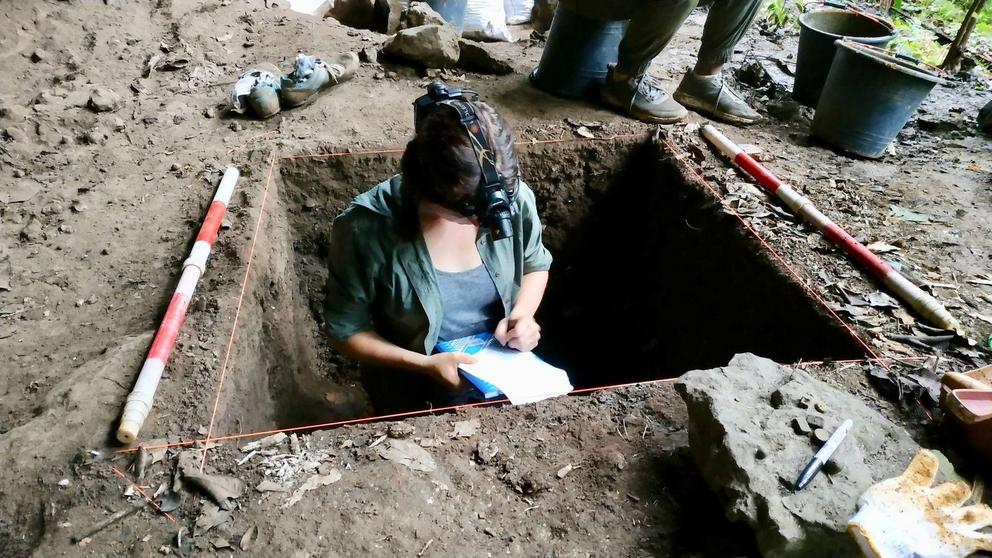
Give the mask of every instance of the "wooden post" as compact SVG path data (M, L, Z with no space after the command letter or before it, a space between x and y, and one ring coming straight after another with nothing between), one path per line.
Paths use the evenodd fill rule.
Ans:
M974 0L967 13L960 27L954 40L951 44L943 62L942 61L941 68L952 73L956 73L960 67L964 52L964 48L967 41L977 22L978 17L985 5L986 0Z

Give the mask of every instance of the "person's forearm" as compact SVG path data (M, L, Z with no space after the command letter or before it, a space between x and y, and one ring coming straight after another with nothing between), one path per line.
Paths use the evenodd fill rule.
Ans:
M355 334L343 341L331 341L332 346L340 352L353 359L366 364L396 368L420 372L425 371L427 356L398 346L388 341L372 330Z
M533 317L537 311L542 301L547 284L549 275L548 271L536 271L523 275L521 282L521 286L517 298L509 316L512 319L516 319Z

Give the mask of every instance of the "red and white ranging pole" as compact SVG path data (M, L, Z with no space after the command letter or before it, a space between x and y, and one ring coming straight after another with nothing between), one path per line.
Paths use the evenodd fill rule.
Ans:
M951 330L958 330L961 326L940 302L911 282L817 209L812 202L781 181L773 174L713 126L707 124L701 129L705 138L760 184L776 196L795 213L814 226L828 239L922 316L936 326Z
M232 166L227 168L220 183L188 257L184 262L182 274L132 391L127 399L116 436L121 443L130 444L134 442L151 409L158 385L185 318L188 307L199 280L204 272L211 249L216 239L239 175L238 169Z

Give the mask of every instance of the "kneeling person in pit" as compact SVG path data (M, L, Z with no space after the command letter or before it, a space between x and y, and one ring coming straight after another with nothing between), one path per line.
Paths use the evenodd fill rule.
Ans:
M518 163L508 123L491 107L437 82L416 102L416 132L402 156L401 173L358 196L333 224L325 309L326 328L336 349L361 363L363 380L377 413L409 410L413 406L455 404L482 397L459 374L459 364L475 362L472 356L459 352L435 353L436 343L480 333L494 333L497 342L522 352L534 349L540 340L540 327L534 317L543 297L552 258L542 242L542 230L532 190L519 178Z

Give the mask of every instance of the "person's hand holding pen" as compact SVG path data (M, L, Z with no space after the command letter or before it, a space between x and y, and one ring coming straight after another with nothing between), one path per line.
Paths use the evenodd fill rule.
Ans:
M497 341L504 346L523 352L530 351L537 347L541 336L541 327L532 316L517 317L512 314L500 321L495 330L494 336Z

